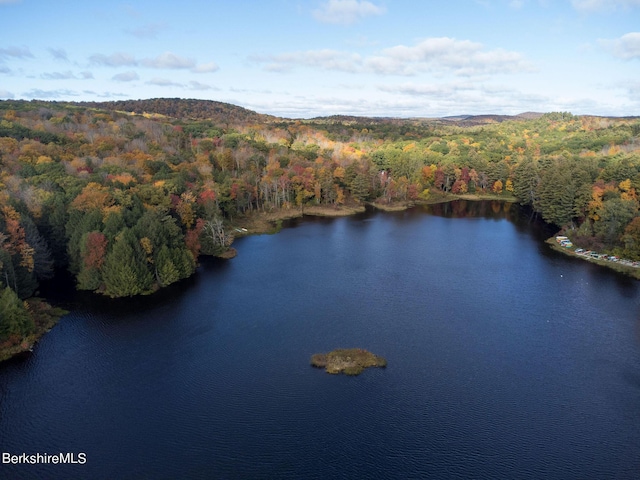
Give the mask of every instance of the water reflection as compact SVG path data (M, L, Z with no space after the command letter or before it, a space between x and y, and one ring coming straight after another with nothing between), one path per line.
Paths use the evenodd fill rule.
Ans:
M456 201L421 206L420 209L425 212L430 214L447 218L474 218L497 219L506 219L511 221L516 210L513 203L494 200L495 201L480 201L458 200Z

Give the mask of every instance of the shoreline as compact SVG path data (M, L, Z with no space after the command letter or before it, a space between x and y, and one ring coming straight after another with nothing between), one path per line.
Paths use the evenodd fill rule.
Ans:
M274 210L267 212L256 211L238 218L230 223L231 228L247 229L241 232L236 231L232 233L233 238L240 238L248 235L277 233L281 227L274 224L287 220L309 216L332 217L343 217L365 212L367 206L386 212L394 212L403 211L416 206L446 203L457 200L476 201L496 201L517 203L519 199L510 195L489 194L485 195L469 194L443 194L434 196L426 200L422 199L414 201L400 201L387 204L374 202L354 203L337 206L320 205L308 206L303 209L294 208Z
M479 201L488 200L517 203L517 198L512 196L463 194L464 195L443 194L424 200L396 202L388 204L381 204L373 202L335 206L316 205L301 209L295 208L275 210L268 212L253 212L243 217L239 217L230 223L230 230L234 228L228 250L215 257L230 259L236 256L237 252L231 245L235 239L250 235L273 234L278 233L282 227L282 221L308 216L337 217L349 216L365 212L368 206L384 212L397 212L421 205L428 205L451 202L456 200ZM9 345L0 344L0 362L6 361L31 350L44 334L51 330L68 311L50 305L44 300L37 297L27 299L28 304L33 305L34 319L36 326L35 332ZM591 262L607 267L640 280L640 269L589 258L582 257ZM571 256L581 257L556 244L554 236L546 241L555 249ZM243 231L235 231L236 227Z
M518 203L518 199L514 196L508 195L488 194L484 195L470 194L454 194L448 193L435 195L427 199L422 199L414 201L409 201L393 202L389 204L384 204L373 202L367 204L379 210L391 212L402 211L415 206L426 205L431 205L450 202L458 200L475 201L498 201L512 203Z
M42 298L36 297L32 297L24 301L29 305L29 310L32 314L35 325L34 332L16 342L12 342L8 340L0 344L0 363L7 361L11 359L32 351L36 343L57 324L62 317L70 312L61 308L52 306Z
M306 216L339 217L349 216L365 212L367 207L362 204L352 204L354 205L331 206L322 206L320 205L307 207L303 209L294 208L274 210L267 212L253 212L245 216L239 217L230 223L230 226L233 231L231 235L233 244L233 239L251 235L270 234L277 233L281 228L282 221L289 220ZM242 231L237 231L237 229L245 229Z
M421 205L430 205L449 202L457 200L476 201L497 201L518 203L518 199L511 195L490 194L486 195L468 194L457 195L451 194L443 194L424 200L396 202L385 204L370 202L362 204L356 204L336 206L316 206L308 207L303 210L291 209L268 212L257 212L245 217L244 227L247 231L233 236L232 243L234 238L252 235L277 233L282 227L281 221L309 216L342 217L364 212L367 205L382 212L397 212ZM633 267L599 259L595 259L576 254L574 251L558 245L554 235L545 241L554 250L570 256L582 259L636 279L640 281L640 268ZM227 258L232 258L236 253L234 249L234 254Z
M572 248L563 247L557 243L554 235L546 240L545 243L549 244L552 250L559 252L571 257L583 260L628 276L637 280L640 280L640 268L624 265L619 263L601 259L591 258L593 257L577 254Z

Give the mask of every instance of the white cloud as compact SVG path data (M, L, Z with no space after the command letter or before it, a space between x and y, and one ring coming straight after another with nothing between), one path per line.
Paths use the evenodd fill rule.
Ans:
M345 115L378 116L387 116L391 115L396 116L410 116L416 107L416 102L409 99L405 102L396 99L391 102L383 101L379 99L358 98L354 96L347 98L323 96L318 97L310 96L288 96L286 102L276 101L255 101L242 105L252 110L260 112L268 112L273 115L282 116L288 118L310 118L320 116L326 116L338 114Z
M71 71L68 71L64 72L59 72L45 73L41 74L41 79L56 80L71 79L75 79L77 78Z
M196 81L190 81L189 84L191 90L202 90L200 91L209 90L219 90L219 89L206 84L201 83Z
M414 75L423 71L438 72L451 72L459 76L471 76L498 73L513 73L530 72L535 69L520 53L507 51L502 49L484 50L484 45L466 40L462 41L446 37L426 39L413 46L400 45L385 49L375 55L363 58L359 54L332 50L316 50L295 52L263 57L253 57L254 61L265 64L265 69L277 72L286 72L300 66L318 68L325 70L348 72L352 73L371 72L384 75Z
M424 84L420 82L379 85L372 90L370 85L364 85L356 91L352 88L333 88L331 94L324 95L311 92L274 92L268 96L246 96L239 93L235 99L232 94L223 100L257 111L290 118L308 118L338 114L372 117L439 117L466 114L470 115L497 114L514 115L529 111L547 112L552 111L570 111L576 114L609 115L633 115L637 113L640 97L633 98L633 91L639 94L640 83L633 79L635 86L628 85L629 95L619 101L586 93L564 94L545 91L543 86L536 85L529 88L522 85L517 86L473 80L459 80L450 82L443 80Z
M11 73L11 70L7 67L3 65L0 65L0 73L4 74L8 74Z
M23 47L11 46L7 48L0 48L0 58L12 57L15 58L34 58L33 54L30 52L29 48L24 46Z
M384 7L378 6L366 0L328 0L318 9L313 12L314 17L321 22L337 24L351 24L365 17L375 15L382 15L386 11Z
M193 68L197 65L194 60L179 56L170 52L165 52L152 59L141 59L140 64L146 67L161 69L186 69Z
M83 79L93 79L94 77L92 73L93 72L87 71L84 71L80 72L80 76L81 75Z
M16 97L15 96L13 93L6 90L0 89L0 98L8 99L12 99Z
M412 74L425 70L447 70L463 76L492 73L514 73L533 70L532 66L517 52L511 52L500 49L485 51L483 45L466 40L458 40L446 37L427 39L413 46L407 46L401 45L383 50L380 55L370 58L367 63L376 73L405 75Z
M576 10L587 13L592 12L622 9L626 9L640 6L640 0L572 0L571 3Z
M129 72L124 72L119 74L113 75L112 80L123 82L127 82L134 81L139 79L139 77L137 73L133 71L127 71Z
M606 102L600 103L592 98L588 97L568 96L561 96L548 100L543 111L551 112L552 111L566 111L578 114L595 114L592 112L605 111L612 111L612 106L605 103ZM615 115L615 113L611 114L608 115Z
M268 57L254 57L253 59L261 63L266 63L265 68L270 71L279 72L289 71L298 66L302 66L318 68L325 70L330 70L354 73L363 70L362 58L357 54L326 49L286 53Z
M413 96L421 96L447 98L455 96L461 93L467 91L477 90L477 85L467 83L423 84L406 83L399 85L382 85L378 87L378 90L389 93Z
M128 53L119 52L109 55L99 54L95 54L89 57L91 64L111 67L130 66L141 66L149 68L174 70L181 69L188 69L195 73L208 73L217 71L220 68L213 62L201 64L197 64L194 59L183 57L168 51L153 58L149 58L137 59Z
M62 48L49 48L47 49L54 59L64 61L68 61L68 57L66 51Z
M610 40L600 40L599 43L608 50L616 57L627 60L634 59L640 59L640 32L632 32L624 35L618 39Z
M31 98L36 99L48 99L66 97L73 97L78 96L78 93L67 89L50 90L32 89L30 91L23 93L23 97Z
M168 79L160 78L154 78L144 83L159 86L168 86L179 87L183 87L185 86L179 83L175 82L174 82Z
M130 95L125 93L103 92L99 93L94 91L88 90L84 90L83 93L85 94L94 96L100 98L126 98L130 97Z
M208 62L210 63L200 64L190 69L194 73L211 73L216 71L220 69L219 68L214 62Z
M253 89L243 88L231 87L230 86L229 91L236 93L240 93L261 94L270 94L274 93L271 90L267 89Z
M532 109L534 104L536 108L546 110L545 105L549 105L551 101L549 97L537 94L526 93L510 87L473 82L446 82L448 83L422 84L406 83L399 85L384 85L377 87L380 91L394 95L399 94L410 98L419 105L428 105L430 112L429 116L442 116L454 114L475 114L490 113L495 114L516 114Z
M97 54L92 55L89 59L92 64L114 67L127 66L133 66L137 64L137 62L134 57L126 53L118 52L111 55Z

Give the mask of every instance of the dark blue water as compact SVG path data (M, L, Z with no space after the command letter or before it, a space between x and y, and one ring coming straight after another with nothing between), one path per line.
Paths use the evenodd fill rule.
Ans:
M399 213L368 213L353 218L299 220L276 235L249 237L235 242L239 255L230 261L206 260L194 277L157 295L139 299L114 301L86 294L73 294L64 299L73 309L37 346L31 356L0 365L0 452L24 453L86 452L85 465L0 465L0 478L116 478L325 479L329 478L636 479L640 474L640 283L588 263L552 252L542 241L549 234L508 205L460 202ZM368 370L358 377L332 376L309 366L309 355L339 347L363 347L387 358L388 368Z

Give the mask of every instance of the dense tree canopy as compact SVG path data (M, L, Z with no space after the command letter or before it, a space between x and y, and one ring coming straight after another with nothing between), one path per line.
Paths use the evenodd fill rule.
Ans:
M229 245L225 225L243 215L280 209L301 209L313 205L338 206L345 203L414 201L467 193L512 196L583 243L631 258L640 258L640 234L637 191L640 187L640 120L627 118L614 119L557 113L519 117L484 116L455 121L379 119L336 117L294 121L261 115L231 105L193 100L160 99L145 101L84 104L12 101L0 101L0 284L4 301L15 318L0 325L0 335L28 328L18 301L33 294L40 280L50 277L54 267L69 269L76 277L78 287L116 297L149 293L193 274L198 255L218 252Z

